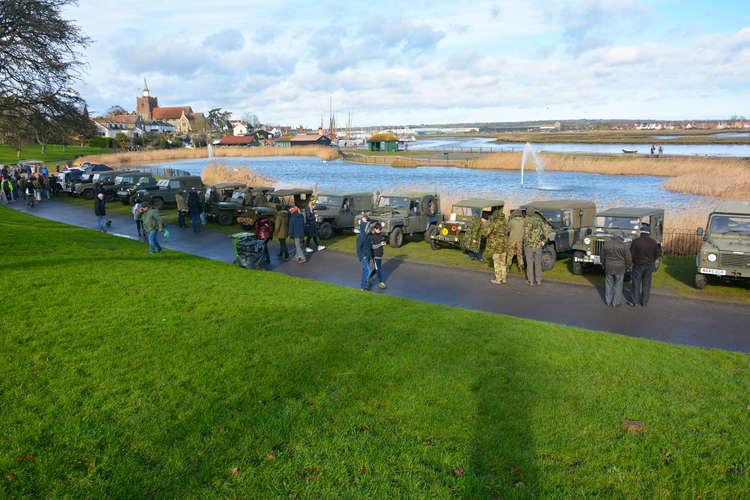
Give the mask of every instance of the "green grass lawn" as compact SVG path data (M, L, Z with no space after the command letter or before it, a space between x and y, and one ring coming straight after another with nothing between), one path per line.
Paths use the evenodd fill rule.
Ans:
M483 498L604 496L626 498L747 498L750 494L750 398L750 358L745 354L678 346L377 295L272 273L252 271L172 251L150 256L145 244L29 216L1 207L0 214L3 320L0 326L0 492L1 498L217 498ZM643 420L646 432L630 435L619 427L623 418Z
M113 152L108 149L74 146L70 145L66 146L64 152L62 146L51 144L47 145L45 156L41 154L41 145L31 143L25 145L22 150L21 160L36 160L48 163L48 167L71 160L77 155L104 154ZM0 144L0 163L5 164L13 164L18 162L15 147L7 144Z

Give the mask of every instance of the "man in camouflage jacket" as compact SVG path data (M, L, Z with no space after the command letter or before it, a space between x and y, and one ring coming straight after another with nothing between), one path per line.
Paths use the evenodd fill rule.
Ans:
M524 227L524 249L526 261L526 274L529 285L540 285L542 281L542 249L546 243L549 233L546 224L538 213L527 214Z
M471 222L470 230L466 234L466 242L465 247L470 259L472 260L476 259L483 263L484 260L480 252L483 223L487 222L481 218L481 215L477 215Z
M482 235L486 237L486 251L492 258L495 276L491 283L496 284L507 283L506 253L507 247L507 224L503 213L499 211L492 215L488 223L482 230Z

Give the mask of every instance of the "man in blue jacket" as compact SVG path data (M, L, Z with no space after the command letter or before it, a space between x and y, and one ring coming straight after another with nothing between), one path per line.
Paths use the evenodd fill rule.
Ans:
M304 218L297 207L291 207L289 210L288 237L293 238L295 245L295 255L294 260L298 263L303 263L307 261L302 248L302 240L305 236L305 222Z
M369 236L368 218L365 214L361 220L359 226L359 232L356 243L356 247L357 257L362 266L361 289L364 291L368 290L370 271L370 261L372 258L372 247Z

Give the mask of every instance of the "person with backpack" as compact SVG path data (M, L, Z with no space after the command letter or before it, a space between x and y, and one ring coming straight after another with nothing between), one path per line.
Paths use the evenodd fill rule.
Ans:
M270 257L268 249L268 241L272 238L273 232L273 224L268 216L264 215L259 217L255 224L255 233L257 238L263 241L263 253L266 264L270 264Z

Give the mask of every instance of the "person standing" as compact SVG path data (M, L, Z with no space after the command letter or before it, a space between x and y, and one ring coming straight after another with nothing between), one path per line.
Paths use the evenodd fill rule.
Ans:
M163 231L163 222L157 208L153 204L143 212L143 227L148 235L149 246L149 250L152 255L157 252L162 253L162 248L158 241L158 233Z
M356 242L356 249L357 257L360 262L362 267L361 282L360 290L364 291L368 290L369 280L371 270L370 267L370 261L373 256L373 251L371 241L369 235L368 220L366 216L363 216L359 225L359 231Z
M485 262L480 252L483 224L486 224L487 220L483 218L479 214L473 218L470 229L466 234L466 250L470 260L477 260L481 262Z
M195 188L192 188L188 197L187 203L191 218L193 232L200 232L200 217L202 210L203 206L199 196Z
M311 243L315 243L317 251L325 250L325 246L321 245L318 236L318 231L317 212L315 208L316 201L312 199L305 209L305 234L306 232L305 243L306 251L311 252L315 251L311 248Z
M660 158L663 154L663 146L660 144L658 147L658 155Z
M145 236L146 234L143 228L143 207L142 200L139 196L135 201L135 203L132 209L132 213L136 224L138 236L140 238Z
M305 222L304 218L297 207L294 206L289 209L290 217L289 215L288 236L294 240L295 246L295 255L294 260L298 263L303 263L307 261L302 248L302 241L305 236Z
M289 254L286 242L286 238L288 237L288 231L289 215L287 210L283 209L277 211L274 223L274 235L279 242L279 250L278 257L280 257L282 261L289 261Z
M372 252L374 268L375 273L378 283L378 287L382 289L387 288L382 276L382 260L384 253L384 248L386 244L385 237L382 233L382 228L380 222L375 222L373 225L373 232L369 236ZM373 274L371 270L369 274Z
M99 193L95 199L94 208L95 214L98 220L98 230L101 232L106 232L104 228L105 222L106 210L105 206L106 204L103 193Z
M185 192L184 190L177 193L175 197L178 213L178 226L181 230L186 228L186 217L188 210L187 203L185 197Z
M652 280L652 275L656 260L662 256L661 249L656 240L650 237L650 228L645 225L641 225L640 236L632 241L630 248L630 253L632 260L632 306L639 305L645 307L648 305Z
M604 243L601 254L601 261L605 271L605 302L607 306L614 307L621 305L625 301L623 291L624 274L632 267L632 261L631 254L624 242L623 234L621 230L615 230L611 239Z
M270 264L270 257L268 249L268 241L272 238L273 232L273 224L268 216L264 215L257 219L255 226L255 233L257 238L263 241L263 253L266 264Z
M12 203L13 199L12 188L12 184L9 177L5 176L2 180L2 191L5 195L7 204Z
M541 285L542 281L542 250L548 238L548 232L544 221L539 213L525 216L523 237L523 241L526 264L526 275L529 286Z
M511 215L509 222L509 234L506 257L506 264L509 270L512 265L514 257L516 258L518 270L522 272L524 267L523 250L523 244L525 217L525 210L515 210Z
M506 254L507 248L507 226L503 211L497 211L491 215L488 224L482 229L482 235L486 237L486 251L492 258L495 278L490 281L494 284L501 284L507 282Z

